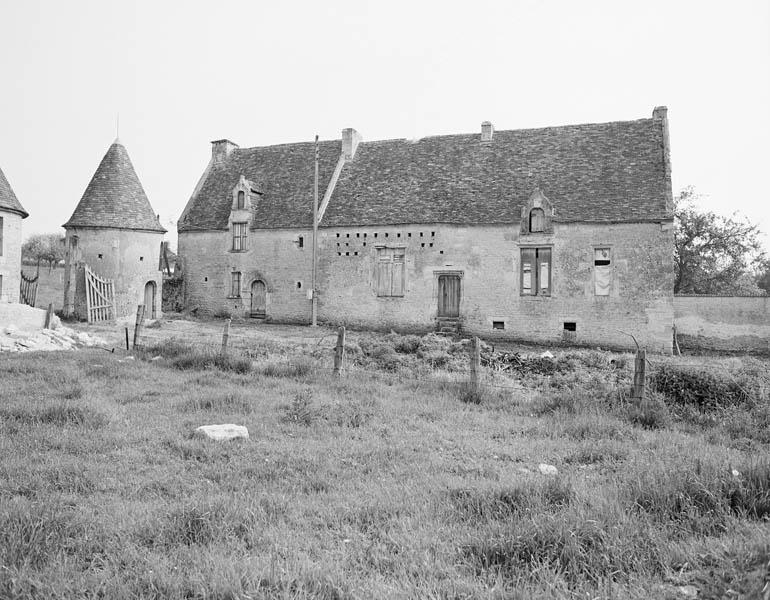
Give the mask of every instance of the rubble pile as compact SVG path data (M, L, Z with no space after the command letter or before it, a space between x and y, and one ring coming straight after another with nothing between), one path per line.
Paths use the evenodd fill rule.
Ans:
M497 352L491 349L482 347L480 354L480 361L482 366L487 367L495 371L502 372L523 374L550 375L565 369L566 365L560 363L548 352L538 356L530 356L514 352Z
M35 331L22 331L12 324L0 329L0 352L50 351L55 350L70 350L82 346L94 346L100 344L102 340L83 332L77 332L67 327L59 326L55 329L43 329Z

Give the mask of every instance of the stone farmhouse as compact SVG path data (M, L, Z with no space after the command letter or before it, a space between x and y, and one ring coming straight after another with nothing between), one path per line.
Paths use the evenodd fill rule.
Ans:
M74 315L81 320L86 318L86 291L85 266L100 277L113 280L114 292L114 318L135 314L138 304L145 304L145 317L156 318L161 314L162 273L159 268L161 242L165 232L152 208L124 146L116 139L103 158L68 222L64 224L67 252L65 261L64 292L64 315Z
M402 331L458 328L488 338L625 347L633 346L629 332L651 351L671 352L673 313L673 226L670 156L666 107L657 107L649 119L498 132L486 121L479 133L365 142L354 129L343 129L341 140L318 143L319 221L316 293L319 322ZM180 260L184 271L186 308L210 314L228 313L280 322L309 323L311 318L312 240L315 145L309 142L242 149L226 139L213 142L211 159L178 223Z
M19 201L1 169L0 170L0 302L8 302L15 303L19 301L21 268L22 225L22 220L29 216Z

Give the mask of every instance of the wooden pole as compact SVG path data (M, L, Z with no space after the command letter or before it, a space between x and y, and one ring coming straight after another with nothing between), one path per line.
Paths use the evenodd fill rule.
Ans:
M229 332L231 323L231 319L227 319L225 322L223 331L222 340L221 355L226 357L227 353L227 349L229 336Z
M46 314L44 328L49 330L51 322L53 313L53 307L52 303L49 303L48 308Z
M129 329L126 325L125 330L125 342L127 352L130 348L129 343Z
M644 399L645 389L646 365L646 349L639 349L635 358L632 398L640 400Z
M338 331L338 336L335 349L333 374L336 376L340 376L342 370L344 365L344 355L345 333L345 327L340 327Z
M138 344L141 333L144 317L145 306L141 303L137 308L135 327L133 341L133 347L135 350L138 346Z
M472 340L471 349L470 372L470 381L471 385L474 390L478 388L478 372L480 365L480 343L478 337L474 336Z
M315 178L313 181L313 245L312 262L313 260L310 288L310 292L312 295L310 308L311 316L311 324L314 328L318 323L318 300L315 287L316 285L316 274L318 263L318 189L318 136L315 136Z
M674 325L673 328L673 336L675 349L677 356L681 356L681 351L678 342L677 332L676 325Z

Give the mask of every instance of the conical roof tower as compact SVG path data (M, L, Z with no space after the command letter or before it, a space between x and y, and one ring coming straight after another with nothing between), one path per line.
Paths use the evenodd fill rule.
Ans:
M166 231L160 224L134 169L125 147L117 138L107 151L68 222L64 224L64 228L111 228L161 232Z
M19 201L1 169L0 170L0 210L18 213L24 218L28 217L29 215Z

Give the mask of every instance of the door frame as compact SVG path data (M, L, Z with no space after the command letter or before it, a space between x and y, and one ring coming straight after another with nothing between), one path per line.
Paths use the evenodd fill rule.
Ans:
M260 277L256 277L251 282L249 286L250 301L249 306L249 317L266 317L268 293L268 286L266 281ZM254 287L256 283L261 283L264 289L264 310L262 314L254 311L254 305L253 301L254 295Z
M146 318L157 319L157 311L156 307L157 301L157 283L153 280L148 280L145 284L143 291L143 302L145 305L145 312ZM146 313L148 312L146 304L147 294L147 288L148 284L152 286L152 303L149 317Z
M463 297L463 286L464 270L433 270L434 277L433 294L433 299L434 313L436 318L439 318L438 312L439 292L439 280L440 276L454 276L459 278L460 282L460 298L458 304L458 317L445 317L448 318L460 318L461 314L461 308Z

